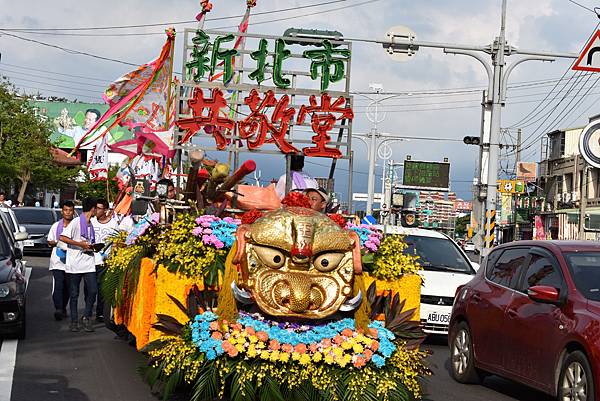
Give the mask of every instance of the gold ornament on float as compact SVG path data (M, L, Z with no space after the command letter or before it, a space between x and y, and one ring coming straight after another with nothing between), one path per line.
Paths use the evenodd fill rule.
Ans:
M363 293L353 294L353 285L355 274L361 274L360 253L360 242L355 233L342 229L327 216L307 208L297 207L287 207L266 214L251 225L239 226L237 233L238 248L234 263L239 264L239 273L237 283L232 284L234 295L238 301L246 304L255 303L264 313L274 316L310 319L324 319L338 312L347 312L355 310L361 303Z

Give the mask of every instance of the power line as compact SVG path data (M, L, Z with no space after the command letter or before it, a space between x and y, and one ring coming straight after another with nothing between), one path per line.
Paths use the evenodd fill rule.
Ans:
M9 74L13 74L31 77L46 79L50 79L54 82L62 82L89 87L101 88L105 89L107 85L100 85L88 83L74 81L72 80L60 79L52 77L43 76L43 75L25 73L4 68L0 64L0 72L3 71Z
M72 49L66 48L65 47L36 40L24 37L11 33L5 29L0 29L3 34L21 40L31 42L45 46L61 50L71 54L75 54L82 55L102 60L115 62L136 67L140 65L139 63L132 63L120 60ZM315 15L318 15L352 7L375 3L384 0L369 0L341 7L334 8L317 12L298 15L291 17L258 22L251 23L252 25L256 25L282 21ZM237 24L236 26L213 28L216 29L237 28Z
M106 30L153 27L162 26L166 26L198 23L198 20L187 20L185 21L167 22L146 24L124 25L97 27L82 27L60 28L1 28L5 31L16 31L20 32L27 31L43 32L52 31L83 31ZM346 2L350 0L335 0L331 1L328 1L293 7L282 9L257 12L250 14L254 16L292 11L309 8L322 6L337 3ZM241 18L245 16L245 14L237 15L221 17L208 17L203 21L207 22L231 19Z
M110 82L110 80L86 76L76 75L56 72L48 70L39 69L7 63L0 63L0 66L7 66L19 69L29 70L32 71L43 72L48 74L72 77L108 83Z
M533 114L546 100L557 87L559 85L558 81L550 91L549 91L547 96L523 118L514 124L511 125L511 129L517 126L520 126L524 123L531 121ZM598 22L586 41L585 40L584 46L592 37L600 25L600 22ZM561 79L570 71L576 61L577 60L573 60L570 65L565 71L562 76ZM566 87L571 80L576 74L572 74L569 78L567 82L564 86ZM558 93L552 98L551 102L555 100L558 95ZM544 110L546 107L545 105L540 111ZM578 71L579 74L582 74L581 71Z
M585 6L573 0L566 0L569 1L571 3L576 5L580 7L597 15L596 11L595 10Z
M3 30L0 30L2 34L21 40L34 43L45 46L61 50L66 52L70 54L75 54L82 55L102 60L115 62L131 66L139 67L139 64L131 63L124 61L107 57L101 56L86 52L71 49L67 48L57 45L39 41L33 39L27 38L10 33Z

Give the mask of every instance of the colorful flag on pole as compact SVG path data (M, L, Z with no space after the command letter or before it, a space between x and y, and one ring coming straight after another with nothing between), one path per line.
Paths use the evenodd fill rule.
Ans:
M100 142L95 145L90 158L87 166L91 181L102 181L108 179L108 155L107 136L104 136Z
M88 132L80 140L73 152L85 145L104 137L112 128L118 124L131 130L135 135L157 131L169 130L168 116L172 114L167 109L170 102L170 85L172 69L173 49L175 34L174 29L168 29L167 34L167 39L158 58L119 78L106 89L103 98L110 106L108 110Z

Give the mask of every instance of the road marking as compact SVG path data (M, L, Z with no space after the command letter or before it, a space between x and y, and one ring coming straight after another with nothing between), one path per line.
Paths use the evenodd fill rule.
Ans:
M18 340L14 339L7 340L3 340L0 344L0 401L10 401L16 361ZM27 267L25 271L26 287L27 288L32 271L32 268Z
M30 267L26 267L25 274L26 285L26 289L27 289L29 282L30 277L32 272L32 268Z
M0 401L11 401L11 395L14 371L16 362L16 357L18 340L14 339L3 340L0 349Z

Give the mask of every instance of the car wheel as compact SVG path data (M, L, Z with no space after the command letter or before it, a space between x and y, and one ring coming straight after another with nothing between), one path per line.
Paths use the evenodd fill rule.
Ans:
M581 351L576 351L569 354L565 359L562 366L558 384L558 400L563 401L594 401L594 384L591 369L588 361L585 355Z
M482 376L475 366L474 361L473 344L471 334L468 326L464 321L456 325L451 331L452 335L451 340L451 370L453 378L457 381L463 383L478 383L482 381Z

